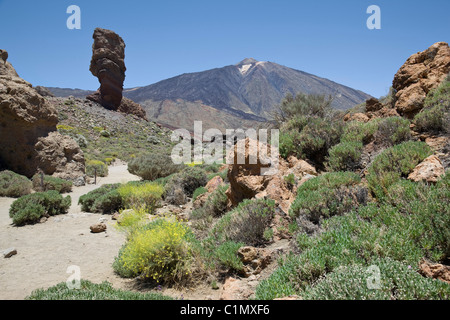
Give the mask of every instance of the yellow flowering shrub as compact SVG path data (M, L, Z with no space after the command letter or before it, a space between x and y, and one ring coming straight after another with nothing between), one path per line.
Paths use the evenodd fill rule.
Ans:
M177 220L160 218L153 221L137 230L130 236L129 240L120 251L114 264L116 272L122 275L133 276L139 275L145 278L150 278L158 282L178 282L190 274L190 270L189 266L192 255L190 248L190 239L192 235L190 229Z
M120 186L117 190L121 197L123 201L124 207L137 209L142 208L148 211L148 213L152 214L156 208L164 192L164 188L162 185L155 183L128 183Z

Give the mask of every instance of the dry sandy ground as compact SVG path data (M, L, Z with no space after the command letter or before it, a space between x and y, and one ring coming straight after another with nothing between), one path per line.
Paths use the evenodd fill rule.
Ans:
M79 266L81 278L97 283L107 280L111 282L115 287L126 288L130 286L130 280L122 279L115 275L111 266L114 258L125 241L125 236L114 228L114 222L109 215L83 213L77 204L80 196L98 187L102 184L139 180L139 178L129 173L126 165L110 166L108 177L99 179L97 185L87 185L83 187L74 187L71 194L72 204L68 214L51 217L44 223L19 227L13 226L9 214L9 208L14 199L6 198L0 198L0 251L12 247L17 250L17 254L9 258L0 257L0 299L23 299L36 289L49 287L68 280L71 275L67 270L69 266ZM95 234L90 232L90 225L98 222L102 217L107 219L107 232Z

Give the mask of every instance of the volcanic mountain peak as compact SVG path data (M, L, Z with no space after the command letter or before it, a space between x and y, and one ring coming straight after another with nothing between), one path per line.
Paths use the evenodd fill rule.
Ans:
M237 64L236 65L238 68L241 74L244 75L248 73L249 71L249 70L258 65L266 63L264 61L260 61L256 60L253 58L246 58Z

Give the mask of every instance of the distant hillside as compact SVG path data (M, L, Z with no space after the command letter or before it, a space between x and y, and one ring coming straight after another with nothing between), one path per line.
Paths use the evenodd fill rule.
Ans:
M275 105L279 104L288 92L295 94L299 92L330 95L334 97L333 106L338 109L346 110L372 97L365 93L316 76L271 62L261 62L250 58L244 60L237 64L200 72L184 74L144 87L124 90L125 96L145 106L154 108L154 102L160 101L181 99L191 102L199 101L204 104L229 113L233 113L241 117L250 119L254 116L267 118Z
M46 87L57 97L67 97L72 96L76 98L83 98L96 91L77 89L66 88L50 87Z
M185 128L192 131L194 120L202 120L205 128L213 127L223 130L227 128L243 128L254 127L270 118L270 114L273 109L288 93L295 94L299 92L330 95L334 98L333 105L336 109L346 110L372 97L363 92L305 72L293 69L271 62L264 62L249 58L236 64L200 72L184 74L147 86L128 89L123 90L124 96L142 105L146 111L148 118L172 128ZM93 91L74 89L49 88L57 97L84 97Z

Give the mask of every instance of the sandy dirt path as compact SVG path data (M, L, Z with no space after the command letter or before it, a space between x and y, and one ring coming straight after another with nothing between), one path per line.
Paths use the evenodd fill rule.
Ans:
M114 258L125 241L124 235L116 230L110 215L83 213L78 205L78 198L103 184L139 180L139 178L129 173L126 165L109 166L109 176L98 180L97 185L88 185L81 187L74 187L73 192L68 194L72 197L72 204L68 214L50 217L46 222L20 227L13 226L9 213L9 208L14 199L8 198L0 198L0 251L12 247L17 250L17 254L9 258L0 257L0 299L23 299L36 289L41 288L46 288L67 280L71 274L66 272L69 266L76 266L80 268L81 278L97 283L108 280L116 287L127 287L127 281L115 275L111 266ZM106 232L95 234L91 233L89 227L103 217L107 219L106 223L108 227Z

